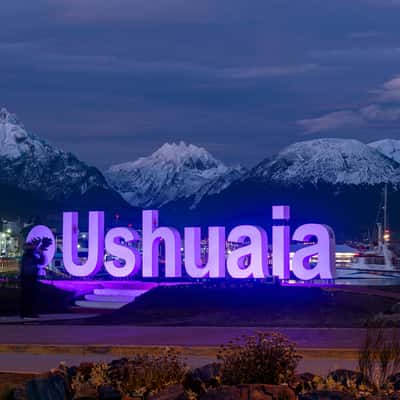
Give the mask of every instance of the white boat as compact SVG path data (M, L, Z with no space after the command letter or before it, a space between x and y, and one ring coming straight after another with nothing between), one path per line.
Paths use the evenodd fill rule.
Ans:
M377 246L364 250L360 250L354 257L352 262L346 267L337 266L336 271L336 276L335 283L340 284L365 285L400 285L400 264L393 253L390 248L390 232L387 223L387 186L385 186L384 192L383 223L377 223L378 231L378 242Z

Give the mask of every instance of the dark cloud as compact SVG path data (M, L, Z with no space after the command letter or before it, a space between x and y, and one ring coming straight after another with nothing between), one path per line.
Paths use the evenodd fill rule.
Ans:
M27 127L91 163L104 167L111 163L135 158L150 152L167 140L183 140L204 146L227 162L253 164L307 133L315 136L322 134L355 136L363 140L370 140L386 135L399 137L396 76L399 72L399 31L397 1L339 0L334 2L278 0L219 0L117 0L113 1L99 0L3 0L0 21L0 103L19 115Z

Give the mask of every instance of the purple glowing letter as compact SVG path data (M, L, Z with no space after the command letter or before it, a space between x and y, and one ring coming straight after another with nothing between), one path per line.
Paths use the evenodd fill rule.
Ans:
M88 247L88 256L86 262L82 264L78 256L78 234L79 230L78 225L78 212L65 212L63 215L63 260L65 269L73 276L82 277L87 277L95 274L100 270L103 265L104 253L104 212L89 212Z
M209 227L208 232L208 259L205 265L203 263L201 257L201 229L197 227L189 227L184 229L185 245L185 268L188 274L193 278L221 278L225 277L225 227Z
M104 262L105 268L111 276L120 278L127 277L134 275L138 272L141 267L141 256L137 250L127 245L140 240L139 234L134 230L122 227L112 229L106 234L105 243L106 250L113 256L117 258L106 262ZM125 263L121 263L120 259L125 261Z
M273 220L281 220L282 224L272 227L272 265L273 275L286 280L290 278L290 228L287 224L290 217L290 206L272 206L272 216Z
M159 276L159 248L162 241L165 247L165 277L181 277L182 273L181 262L181 240L179 232L176 229L167 227L158 227L158 211L154 210L145 210L142 215L143 219L142 228L143 226L143 236L142 240L143 244L143 266L142 271L144 277L154 278Z
M315 224L306 224L299 227L294 233L292 239L296 241L308 241L315 237L317 238L317 244L307 246L295 252L292 263L292 270L296 277L301 280L309 280L317 278L318 276L322 279L334 279L335 275L335 238L334 233L331 228L325 225ZM316 255L318 255L318 263L314 266L310 265L311 258Z
M39 276L45 275L44 268L51 263L54 257L56 249L56 241L53 232L46 226L42 225L38 225L31 229L26 239L26 242L30 242L33 238L42 238L46 237L52 239L52 244L48 248L43 254L44 260L43 264L38 265L39 272Z
M228 241L244 244L246 243L246 238L251 243L237 249L236 249L228 256L227 267L229 274L234 278L264 278L265 276L269 276L268 265L268 259L267 255L268 245L267 233L261 227L246 225L233 228L228 237Z

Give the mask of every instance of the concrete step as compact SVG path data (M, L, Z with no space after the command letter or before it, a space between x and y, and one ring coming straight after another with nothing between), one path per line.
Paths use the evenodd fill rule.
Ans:
M131 296L117 295L104 295L92 294L88 294L84 296L85 300L99 302L111 302L124 303L128 303L132 302L135 298Z
M94 301L82 300L78 300L75 302L76 306L88 309L99 309L97 310L105 309L109 309L111 310L118 309L124 306L130 302L114 302Z
M123 289L116 289L105 288L101 289L94 289L92 293L85 295L83 300L79 300L75 302L75 305L79 307L91 309L117 309L129 303L134 301L137 297L147 292L149 290Z
M139 296L147 292L149 290L128 289L114 289L106 288L104 289L94 289L94 293L95 295L114 296L128 296L132 298L138 297Z

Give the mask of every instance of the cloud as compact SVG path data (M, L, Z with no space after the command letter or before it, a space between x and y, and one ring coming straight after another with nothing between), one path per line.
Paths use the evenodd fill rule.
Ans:
M228 78L237 79L247 79L268 77L279 76L294 75L308 72L313 71L320 67L316 64L298 64L300 65L282 66L268 66L256 67L228 68L223 71L222 75Z
M296 123L303 128L305 134L310 134L338 130L344 128L348 128L366 126L370 124L389 123L394 123L400 121L400 76L397 76L383 84L381 89L372 91L376 98L374 103L352 110L347 109L333 112L314 118L299 120ZM391 103L390 107L387 103Z
M369 47L365 48L359 47L355 47L344 49L334 49L310 51L310 54L314 59L330 61L335 60L346 60L359 62L372 61L377 62L375 61L381 62L396 61L400 59L400 47L385 47Z
M62 16L70 20L86 22L100 21L104 22L121 21L148 21L163 20L172 22L185 21L206 21L210 19L212 10L217 9L210 0L195 1L191 0L111 0L49 0L50 3L58 7Z
M373 123L388 123L400 121L400 106L396 107L386 108L376 104L371 104L356 110L343 110L329 113L320 117L300 120L296 123L304 129L304 134L309 134L329 132L342 129L343 128L355 128L366 126Z
M366 2L372 5L379 6L384 6L382 7L391 6L400 6L400 0L366 0Z
M367 121L388 122L400 121L400 107L382 108L381 106L374 104L364 107L359 110L359 114Z
M305 134L310 134L329 131L336 130L345 127L358 127L363 125L364 121L362 117L356 112L349 110L344 110L342 111L332 112L317 118L305 119L297 121L297 124L303 127Z
M29 63L37 69L45 71L78 72L93 72L127 74L138 76L167 76L174 75L213 79L230 79L235 80L260 79L272 77L296 75L318 70L319 66L315 64L273 65L222 68L186 62L175 62L166 60L140 61L131 56L124 56L89 54L65 54L55 51L49 52L42 49L39 42L5 42L0 44L0 52L4 56L4 63L19 64L26 64L26 55L29 54Z
M376 94L378 97L378 101L381 102L387 103L388 102L400 102L400 76L398 76L386 82L381 89L374 91L370 92Z
M362 32L353 32L349 34L349 38L354 39L367 39L376 37L380 34L378 32L372 31L366 31Z
M377 85L399 69L400 53L396 40L400 30L394 7L369 6L368 0L337 0L333 2L278 0L279 8L264 0L220 0L2 0L2 27L0 31L0 74L1 102L17 112L29 127L48 138L96 163L108 162L120 158L119 151L133 158L149 148L136 135L141 134L156 143L183 137L188 141L201 142L206 134L212 139L217 136L221 143L236 143L235 151L220 152L222 158L245 160L250 163L297 139L292 121L303 120L304 129L343 129L363 123L363 133L354 128L354 136L364 135L364 125L379 124L380 132L386 132L383 120L391 128L397 115L394 106L382 100L394 97L396 90ZM114 150L102 139L102 135L126 135L119 148ZM360 103L360 92L367 93L372 87L382 91ZM315 59L310 52L314 49L325 55ZM61 131L67 137L61 144L59 137ZM74 145L80 137L88 141ZM247 135L257 133L250 142ZM398 136L394 129L389 134Z

